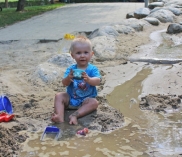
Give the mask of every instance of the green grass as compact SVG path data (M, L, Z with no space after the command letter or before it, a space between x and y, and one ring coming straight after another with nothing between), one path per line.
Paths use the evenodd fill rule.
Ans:
M19 0L8 0L8 2L14 2ZM5 2L5 0L0 0L0 2Z
M55 3L57 4L53 4L41 6L37 6L25 7L24 10L26 11L20 12L16 12L16 8L3 8L3 10L4 11L0 12L0 27L2 27L13 24L17 22L25 20L34 16L37 15L44 13L44 12L52 10L62 6L66 4L60 3Z

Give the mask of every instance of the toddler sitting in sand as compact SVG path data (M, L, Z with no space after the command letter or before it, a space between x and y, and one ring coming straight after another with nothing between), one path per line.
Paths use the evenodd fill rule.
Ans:
M98 105L98 101L96 99L97 93L96 86L100 84L101 78L99 71L96 66L93 65L89 63L90 60L93 54L92 48L90 40L84 37L78 37L73 40L73 41L70 48L71 54L71 55L75 60L77 64L72 65L68 67L64 75L64 77L62 81L63 85L67 86L67 92L60 93L56 94L55 99L54 105L55 109L55 113L52 116L51 120L54 122L64 122L64 110L67 109L75 109L76 111L68 117L70 118L69 124L78 124L77 119L88 114L97 109ZM82 77L80 80L74 78L74 77L73 73L74 69L81 69L85 71L81 73Z

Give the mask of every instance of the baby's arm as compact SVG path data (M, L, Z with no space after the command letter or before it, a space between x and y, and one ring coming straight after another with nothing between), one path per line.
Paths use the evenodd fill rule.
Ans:
M67 77L66 77L62 80L62 84L65 86L69 86L71 82L73 82L72 78L73 80L73 73L72 69Z
M93 86L95 86L99 85L101 80L99 79L101 78L95 77L90 77L84 72L83 71L82 76L84 80L84 81Z

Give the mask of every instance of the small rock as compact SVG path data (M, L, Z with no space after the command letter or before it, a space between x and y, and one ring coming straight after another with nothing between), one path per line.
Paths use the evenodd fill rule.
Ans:
M111 26L102 26L104 27L100 27L100 28L93 31L89 36L90 39L100 36L109 36L116 37L120 34Z
M135 31L132 27L123 25L116 25L114 26L113 26L115 30L119 33L126 34L134 33Z
M175 15L170 11L169 10L161 9L157 11L152 13L148 16L146 17L153 17L158 19L159 21L164 23L169 22L174 22Z
M75 64L75 60L73 59L69 53L61 53L63 54L59 54L55 55L48 60L49 63L52 63L57 65L61 67L67 67L73 64Z
M179 22L180 25L182 25L182 22Z
M134 11L134 17L138 19L144 18L145 17L149 15L150 14L150 10L147 8L140 8Z
M61 77L62 77L64 73L64 69L58 68L60 67L53 65L55 64L43 63L41 64L39 64L36 68L35 72L33 74L31 79L33 80L37 80L37 78L40 78L43 82L48 83L57 81L57 79L61 79Z
M154 9L156 7L163 7L164 5L164 3L162 2L152 2L154 3L150 3L148 6L149 9Z
M167 33L172 34L181 33L182 31L182 25L176 23L172 23L174 24L171 24L168 26Z
M134 12L129 12L131 13L127 13L126 18L126 19L133 18L134 18Z
M147 17L143 19L145 20L151 24L154 25L158 26L160 22L157 18L150 17Z
M114 59L116 56L117 47L116 46L116 39L112 37L104 36L99 36L97 37L96 37L91 40L93 45L93 51L95 52L95 56L100 60L105 61L105 60Z
M162 9L171 11L171 12L177 16L179 16L181 14L181 10L177 8L172 7L168 6L170 7L157 7L153 9L150 13L153 13L157 11Z
M142 21L135 18L129 18L131 19L126 19L121 21L119 24L122 25L129 26L133 28L134 29L136 30L134 31L143 31L143 27L148 24L146 21Z

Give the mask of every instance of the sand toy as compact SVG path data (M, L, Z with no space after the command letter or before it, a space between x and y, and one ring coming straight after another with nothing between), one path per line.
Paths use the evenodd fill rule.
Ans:
M53 139L58 140L60 138L61 134L61 133L60 129L54 126L47 126L44 131L40 139L42 141L43 141L45 136L47 135L45 134L55 134L55 138Z
M13 114L9 114L5 112L1 112L0 115L0 122L8 122L15 117L14 116Z
M83 128L85 129L79 130L78 129L77 134L86 136L86 135L88 132L88 128Z
M4 111L8 113L8 114L12 114L13 112L12 104L11 103L7 96L1 95L0 98L0 111Z
M73 75L75 79L82 79L82 73L85 72L84 70L80 69L73 69Z
M8 122L14 118L14 114L12 114L13 112L12 104L11 103L9 99L7 99L9 98L3 95L1 95L0 98L0 122Z

